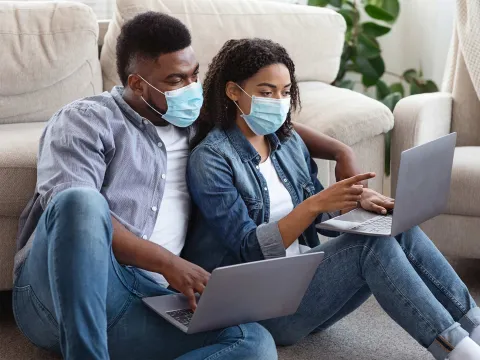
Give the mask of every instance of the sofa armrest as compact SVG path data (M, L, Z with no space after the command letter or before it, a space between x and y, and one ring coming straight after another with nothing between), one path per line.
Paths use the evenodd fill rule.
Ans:
M394 111L395 126L392 133L391 161L392 177L392 194L395 194L398 171L401 153L405 150L448 134L450 132L452 112L452 95L449 93L439 93L422 94L410 96L403 99L398 103Z
M350 146L387 132L393 128L393 114L385 105L378 101L357 92L332 86L321 82L299 82L299 87L302 105L302 109L298 114L294 114L294 120L309 126Z

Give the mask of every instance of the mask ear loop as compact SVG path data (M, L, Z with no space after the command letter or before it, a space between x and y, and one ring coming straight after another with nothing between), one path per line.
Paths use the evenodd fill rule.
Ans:
M235 84L236 86L242 90L245 94L251 98L252 98L241 86L236 83ZM239 106L237 102L232 100L237 107L244 116L245 114L241 108Z
M144 96L140 96L141 98L148 107L158 114L163 117L165 115L161 113L149 104L143 97ZM161 91L152 85L141 76L142 75L136 74L139 77L144 81L151 87L165 96L165 94Z

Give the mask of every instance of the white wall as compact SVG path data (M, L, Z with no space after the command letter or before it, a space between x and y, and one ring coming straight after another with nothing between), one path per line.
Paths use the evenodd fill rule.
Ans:
M401 10L399 18L390 33L379 39L383 52L387 70L400 74L408 68L422 68L425 77L433 79L440 88L452 33L455 8L455 0L401 0ZM395 80L395 78L389 77L387 79Z

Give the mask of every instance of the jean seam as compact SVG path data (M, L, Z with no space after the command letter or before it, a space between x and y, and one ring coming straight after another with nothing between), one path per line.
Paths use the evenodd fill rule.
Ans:
M374 250L367 246L363 245L361 245L365 248L369 250L369 254L373 254L371 255L374 256L382 270L384 275L388 280L398 294L400 294L403 299L414 309L415 309L424 322L427 324L435 335L438 336L439 332L423 315L421 311L417 308L407 296L401 291L398 288L392 280L388 275L385 268L376 254Z
M121 311L111 320L110 324L107 325L107 332L114 326L116 325L121 318L126 312L132 302L134 295L132 294L130 294L127 300L123 306L122 307Z
M427 277L436 287L454 303L464 316L467 314L468 310L456 299L454 295L449 292L434 276L430 274L427 269L423 267L411 253L407 251L406 247L401 246L411 263L427 276Z
M236 348L242 342L246 339L247 335L247 330L244 326L240 325L237 327L241 330L242 334L242 337L228 347L220 350L204 359L205 360L213 360L217 359L221 356L225 355L226 353L230 352ZM226 329L219 334L219 336L226 330Z

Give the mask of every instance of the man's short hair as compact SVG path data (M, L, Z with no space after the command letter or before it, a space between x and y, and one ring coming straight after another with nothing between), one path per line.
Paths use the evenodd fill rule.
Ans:
M122 26L120 34L117 41L116 51L117 61L117 71L121 81L124 86L127 84L129 75L133 72L133 66L138 59L155 60L160 55L181 50L191 45L191 36L189 31L185 25L177 19L168 15L151 11L140 14L128 21Z

